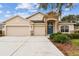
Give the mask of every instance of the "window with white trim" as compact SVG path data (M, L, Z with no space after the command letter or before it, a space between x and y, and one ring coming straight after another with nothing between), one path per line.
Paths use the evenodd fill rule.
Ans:
M69 32L69 26L61 26L61 32Z

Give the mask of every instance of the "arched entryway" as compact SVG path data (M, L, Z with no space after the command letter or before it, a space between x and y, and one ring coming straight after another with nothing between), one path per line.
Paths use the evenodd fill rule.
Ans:
M47 21L47 34L49 34L53 33L54 29L53 30L54 26L53 21Z

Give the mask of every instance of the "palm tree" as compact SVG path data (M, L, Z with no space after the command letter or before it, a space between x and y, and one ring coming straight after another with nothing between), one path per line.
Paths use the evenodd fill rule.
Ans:
M40 3L40 8L47 9L49 4L50 4L52 9L56 9L58 16L58 20L61 20L62 10L63 6L64 8L68 8L70 9L74 6L73 5L72 3Z

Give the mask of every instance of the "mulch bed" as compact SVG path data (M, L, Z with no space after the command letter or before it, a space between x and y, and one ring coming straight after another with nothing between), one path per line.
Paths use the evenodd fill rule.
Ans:
M65 44L59 43L57 43L50 40L53 44L54 43L55 46L66 56L70 56L74 54L73 51L76 51L74 50L78 51L79 51L79 50L76 50L75 47L71 46L73 45L69 43L63 43ZM70 53L71 53L71 54L70 55Z
M54 41L54 43L59 50L65 55L68 56L68 51L71 51L73 48L71 44L68 44L64 43L66 44L56 43Z

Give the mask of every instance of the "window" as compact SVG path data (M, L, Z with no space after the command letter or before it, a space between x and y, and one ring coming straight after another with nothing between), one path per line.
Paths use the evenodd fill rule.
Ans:
M61 32L69 32L69 26L61 26Z
M64 26L61 26L61 32L64 32Z

